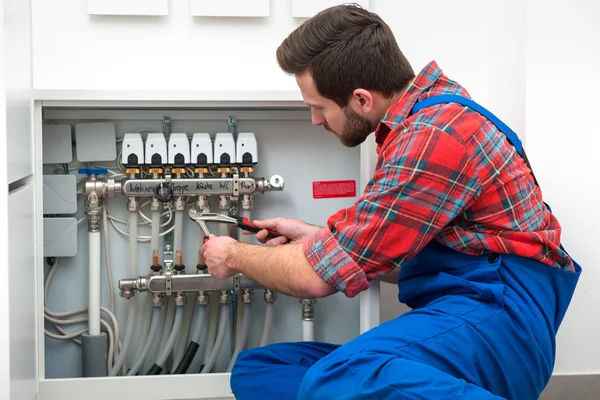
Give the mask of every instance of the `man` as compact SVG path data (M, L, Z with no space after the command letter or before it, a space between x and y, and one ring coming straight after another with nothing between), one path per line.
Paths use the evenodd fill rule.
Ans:
M390 28L377 15L350 4L326 9L289 34L276 52L281 69L294 75L306 103L311 107L312 122L332 132L345 146L358 146L374 131L379 152L376 170L358 202L332 215L324 228L282 218L255 222L261 228L275 229L287 238L270 239L265 246L243 244L226 237L213 237L202 247L210 274L222 279L238 272L275 291L302 298L324 297L339 291L351 297L368 288L368 281L384 278L398 283L400 300L413 309L341 346L323 343L282 343L242 352L232 372L231 385L237 399L537 399L549 379L554 365L556 335L582 270L560 246L561 226L545 204L516 136L494 116L471 101L465 89L445 76L434 61L416 75L398 47ZM265 243L266 230L256 236Z

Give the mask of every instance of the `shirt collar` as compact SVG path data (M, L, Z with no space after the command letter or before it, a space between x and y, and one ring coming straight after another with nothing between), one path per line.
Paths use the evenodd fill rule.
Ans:
M423 93L429 89L438 79L443 74L436 61L431 61L413 80L410 84L400 95L397 101L389 107L386 113L380 121L375 132L375 136L378 149L384 144L390 131L396 126L400 124L409 116L412 109Z

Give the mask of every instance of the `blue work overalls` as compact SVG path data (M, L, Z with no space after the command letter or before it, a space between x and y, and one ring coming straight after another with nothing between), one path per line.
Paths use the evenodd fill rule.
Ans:
M367 332L343 346L317 342L275 344L242 352L232 372L231 387L237 400L346 399L493 399L530 400L537 399L550 378L555 358L555 336L570 302L582 269L576 262L576 272L560 270L523 257L491 253L479 256L462 254L432 240L417 256L402 265L398 284L400 301L406 303L412 310ZM521 154L522 148L518 137L491 113L470 100L454 95L435 96L416 105L412 113L435 104L453 102L462 104L482 114L497 126Z

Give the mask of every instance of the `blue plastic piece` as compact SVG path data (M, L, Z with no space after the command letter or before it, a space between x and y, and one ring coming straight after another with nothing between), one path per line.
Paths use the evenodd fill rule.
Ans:
M108 171L107 170L106 168L81 168L77 170L79 174L86 174L87 176L96 175L106 175Z

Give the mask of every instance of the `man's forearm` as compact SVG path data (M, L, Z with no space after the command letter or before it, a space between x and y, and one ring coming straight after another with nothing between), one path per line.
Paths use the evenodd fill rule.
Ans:
M305 257L301 244L291 244L279 246L261 246L242 243L237 243L231 255L231 265L235 271L244 275L263 286L280 293L302 298L318 298L327 296L336 292L335 288L318 276Z

